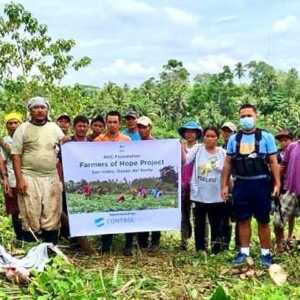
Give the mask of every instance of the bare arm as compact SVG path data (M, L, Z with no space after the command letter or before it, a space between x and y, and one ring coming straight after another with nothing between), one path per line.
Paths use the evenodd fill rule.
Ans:
M231 157L227 155L226 155L222 172L221 177L221 195L225 202L228 198L229 194L230 181L231 169Z
M0 157L0 170L2 177L5 177L5 174L7 177L6 165L5 167L5 162L1 156Z
M10 190L8 182L8 176L5 162L1 156L0 157L0 170L1 176L3 180L3 187L5 194L9 194L10 192Z
M281 164L279 165L280 175L281 177L285 175L286 171L286 165L285 164Z
M274 180L274 188L273 192L274 196L278 196L279 195L281 182L280 181L280 166L278 163L277 157L275 154L269 156L269 161L271 170Z
M4 142L3 138L0 138L0 146L9 154L11 153L11 149L10 145Z
M13 167L16 179L18 192L21 193L25 193L27 188L27 186L21 172L21 168L22 164L21 161L21 155L14 154L12 157Z

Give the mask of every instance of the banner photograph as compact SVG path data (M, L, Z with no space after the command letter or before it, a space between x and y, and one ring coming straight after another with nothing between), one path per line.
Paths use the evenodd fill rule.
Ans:
M156 140L118 143L114 142L91 143L87 142L78 143L70 142L62 145L62 155L63 169L71 236L96 235L101 234L169 230L180 229L180 212L181 150L179 140Z

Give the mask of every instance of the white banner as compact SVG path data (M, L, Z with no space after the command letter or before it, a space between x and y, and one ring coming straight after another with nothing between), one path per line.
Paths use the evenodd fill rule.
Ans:
M179 140L167 139L169 140L160 140L125 142L70 142L62 145L62 158L71 236L78 236L134 232L169 230L180 229L181 211L180 203L181 193L181 152Z

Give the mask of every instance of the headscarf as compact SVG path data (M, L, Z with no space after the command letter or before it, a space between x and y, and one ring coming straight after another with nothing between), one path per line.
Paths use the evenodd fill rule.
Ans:
M18 112L11 112L7 114L4 116L4 120L6 124L9 121L14 119L21 123L22 123L22 114Z
M29 100L27 105L27 109L30 110L36 106L46 106L49 111L50 107L49 103L47 99L43 97L37 96L38 97L34 97Z
M32 121L31 115L30 114L30 110L36 106L43 106L47 107L48 111L47 117L46 120L49 121L50 119L49 115L50 105L47 99L43 97L37 96L38 97L34 97L29 100L27 106L27 119L28 121Z

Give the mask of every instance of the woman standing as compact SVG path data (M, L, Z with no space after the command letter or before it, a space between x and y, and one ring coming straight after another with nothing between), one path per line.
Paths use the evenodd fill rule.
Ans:
M221 172L223 167L225 156L225 150L217 146L219 135L217 128L211 126L204 129L203 134L204 137L203 144L192 150L187 156L186 163L194 162L193 172L191 182L191 198L194 207L193 211L194 215L195 245L196 251L202 250L206 250L205 244L206 218L208 216L211 234L211 251L215 254L222 251L222 221L224 209L224 203L221 197Z
M181 221L181 243L180 248L185 251L187 247L187 240L191 237L192 233L192 228L190 220L190 212L191 208L190 197L190 180L192 173L193 167L193 163L185 164L182 168L182 184ZM183 140L182 143L185 154L188 155L192 151L198 147L198 141L202 135L202 128L194 121L189 121L177 130Z

